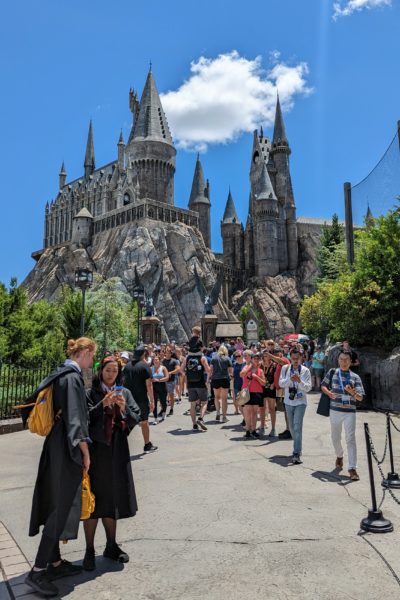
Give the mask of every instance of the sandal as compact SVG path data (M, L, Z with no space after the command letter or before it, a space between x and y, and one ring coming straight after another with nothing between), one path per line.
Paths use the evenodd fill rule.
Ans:
M357 469L349 469L349 475L351 480L354 481L359 481L360 478L356 470Z

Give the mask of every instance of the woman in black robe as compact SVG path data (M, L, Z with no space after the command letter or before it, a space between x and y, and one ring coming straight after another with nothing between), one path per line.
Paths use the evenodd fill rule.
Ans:
M90 461L88 446L89 438L87 409L84 384L81 370L91 366L96 349L96 343L89 338L82 337L68 342L68 360L49 375L34 393L34 399L42 389L53 385L53 405L55 418L54 425L45 440L41 455L33 499L29 531L29 536L36 536L43 524L42 535L34 566L24 581L37 592L47 597L58 595L58 590L52 581L61 577L77 574L83 569L60 558L59 540L77 539L81 510L83 469L88 470Z
M112 390L120 374L120 365L115 357L109 356L102 360L98 376L94 378L92 388L86 393L89 411L89 434L92 441L90 448L91 463L89 473L92 490L95 496L95 510L84 524L86 543L86 551L83 563L83 569L90 571L95 569L95 560L94 539L99 517L101 518L106 532L107 542L103 557L122 562L128 562L129 556L116 544L116 520L135 516L137 509L137 505L131 465L128 438L129 433L140 420L140 410L129 390L120 386L118 390Z

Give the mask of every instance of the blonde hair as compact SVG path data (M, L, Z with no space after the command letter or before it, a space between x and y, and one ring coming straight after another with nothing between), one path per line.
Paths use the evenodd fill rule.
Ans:
M228 350L225 345L221 345L218 351L218 355L227 356L229 355Z
M201 332L201 328L198 326L194 326L192 329L193 334L198 334L199 336Z
M78 354L83 350L87 349L94 352L97 348L96 342L92 339L87 337L81 337L75 340L73 339L68 340L67 347L67 354L69 357L74 356Z

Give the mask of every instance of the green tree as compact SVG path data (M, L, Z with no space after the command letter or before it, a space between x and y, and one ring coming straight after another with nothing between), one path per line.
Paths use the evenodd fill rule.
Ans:
M129 349L135 346L137 339L136 322L137 324L137 309L136 304L124 287L121 281L118 277L107 279L103 278L95 273L93 285L87 295L87 303L92 312L92 328L94 337L102 354L105 350L124 349Z
M61 318L61 327L66 340L79 338L81 334L82 297L82 292L78 290L75 290L68 286L64 286L62 290L61 296L58 302L58 308ZM86 301L85 306L85 335L92 335L93 310Z
M337 214L332 215L332 221L330 226L326 225L322 226L322 231L319 252L318 250L317 262L319 270L318 282L335 279L339 274L343 268L347 269L346 256L346 249L344 239L344 232L343 227L339 222Z
M400 263L398 257L398 251L400 247L400 215L398 211L391 211L385 216L375 219L375 226L366 228L358 232L356 241L354 269L351 271L344 267L335 280L325 280L320 283L315 294L303 300L300 311L300 317L306 331L318 337L328 334L334 342L344 338L357 345L370 345L383 348L391 348L400 343Z

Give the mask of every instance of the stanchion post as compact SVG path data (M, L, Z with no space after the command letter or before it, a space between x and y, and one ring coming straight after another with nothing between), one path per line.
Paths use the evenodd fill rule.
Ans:
M400 480L398 475L395 471L394 466L394 462L392 442L391 431L391 423L390 414L391 413L387 412L386 417L386 421L388 440L389 451L390 461L390 471L387 476L387 478L382 481L382 487L387 488L400 489Z
M372 504L372 508L368 510L368 516L362 520L360 526L363 531L375 533L384 533L393 531L393 524L388 520L384 518L381 510L377 506L373 468L369 429L368 423L364 423L367 455Z

